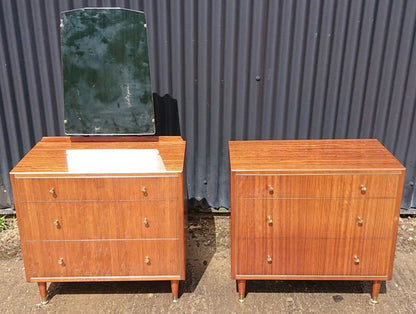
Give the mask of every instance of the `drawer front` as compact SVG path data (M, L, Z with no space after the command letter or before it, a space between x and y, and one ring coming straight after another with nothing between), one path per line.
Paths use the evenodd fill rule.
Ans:
M18 208L20 233L23 240L56 240L99 239L170 238L178 238L180 233L180 223L179 218L180 212L179 201L124 201L116 202L112 201L106 202L102 201L98 202L86 201L84 202L34 202L20 203Z
M280 238L278 239L239 239L237 245L237 275L255 275L330 276L388 276L391 245L391 239L356 240L340 239L304 239Z
M364 198L378 197L393 198L397 196L397 191L400 175L236 175L236 198L332 198L341 197Z
M17 178L13 187L16 191L15 194L19 201L56 201L79 200L135 200L158 199L174 199L178 198L178 193L179 177L140 177L130 178L117 177L113 178Z
M399 218L395 199L271 199L239 199L235 208L236 230L237 237L254 238L275 237L314 238L379 238L392 237L395 218Z
M38 242L25 242L25 265L27 278L42 277L86 277L109 276L170 276L180 274L180 248L179 241L171 240L162 240L158 241L148 240L124 240L115 241L60 241Z

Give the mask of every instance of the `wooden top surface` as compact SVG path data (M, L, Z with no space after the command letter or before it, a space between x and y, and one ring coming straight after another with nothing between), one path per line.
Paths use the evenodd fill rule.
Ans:
M376 139L340 139L334 140L330 140L268 140L246 141L229 141L230 161L232 171L289 171L302 172L325 171L332 172L341 170L344 171L379 171L379 170L399 172L406 170L397 159Z
M108 174L115 173L122 174L183 172L186 142L180 136L123 137L77 138L63 136L61 137L45 137L32 148L13 169L10 173L16 175L39 174L48 174L57 173L66 175L77 174Z

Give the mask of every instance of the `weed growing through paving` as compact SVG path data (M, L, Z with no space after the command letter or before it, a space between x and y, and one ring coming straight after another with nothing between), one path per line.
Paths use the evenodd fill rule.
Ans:
M5 230L7 226L5 218L7 216L4 216L0 217L0 231L1 231Z

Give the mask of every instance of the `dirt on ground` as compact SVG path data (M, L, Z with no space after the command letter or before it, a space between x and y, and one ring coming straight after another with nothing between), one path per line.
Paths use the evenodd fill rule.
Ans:
M402 252L411 253L416 252L416 216L410 216L406 217L401 217L399 220L399 227L397 241L397 250ZM416 256L413 257L416 258Z
M0 260L5 259L16 257L20 257L21 255L20 241L18 229L17 222L16 218L6 218L5 220L6 226L5 230L0 231Z
M18 238L18 230L14 219L8 221L9 228L5 231L0 232L0 270L2 277L0 288L0 313L7 313L416 313L416 217L404 217L400 219L393 279L382 285L378 305L370 304L371 283L363 281L248 281L246 302L238 303L235 281L230 278L230 253L229 214L190 213L188 223L187 261L186 280L180 284L180 299L178 303L172 303L169 282L105 282L83 283L53 283L48 286L49 303L41 306L37 285L25 282L24 269Z

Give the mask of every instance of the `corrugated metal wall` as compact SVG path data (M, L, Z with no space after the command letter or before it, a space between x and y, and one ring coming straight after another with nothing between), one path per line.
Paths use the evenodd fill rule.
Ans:
M227 140L234 139L374 138L378 138L408 168L402 207L409 209L416 206L416 190L414 185L416 174L416 68L415 26L416 20L416 1L387 0L323 1L268 1L264 0L164 1L81 1L1 0L0 5L0 74L1 124L0 131L1 177L9 191L8 172L17 162L42 136L63 134L62 95L59 38L59 12L80 7L115 6L145 11L147 17L153 90L160 95L168 94L178 100L182 135L187 141L187 169L188 191L190 197L204 198L214 207L229 206L229 193Z

